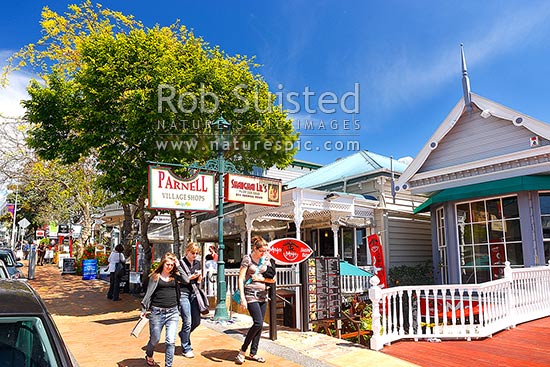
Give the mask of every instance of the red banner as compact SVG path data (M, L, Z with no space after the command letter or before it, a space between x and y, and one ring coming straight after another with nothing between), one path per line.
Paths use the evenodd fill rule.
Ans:
M386 272L383 251L381 243L379 238L377 234L374 234L367 237L368 242L369 250L371 254L373 267L377 270L376 274L380 281L379 287L383 288L387 288Z

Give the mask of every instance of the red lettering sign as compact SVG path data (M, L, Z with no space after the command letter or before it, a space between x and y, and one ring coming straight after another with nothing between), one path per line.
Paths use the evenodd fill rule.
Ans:
M285 238L272 241L268 244L269 246L268 250L270 255L277 263L281 265L297 264L304 261L313 254L313 250L305 243L299 240L292 238Z

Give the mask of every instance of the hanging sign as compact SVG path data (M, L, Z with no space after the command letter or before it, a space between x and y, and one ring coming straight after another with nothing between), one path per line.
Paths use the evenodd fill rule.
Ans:
M292 238L285 238L274 240L268 243L268 250L271 257L275 260L277 264L282 265L298 264L304 261L313 254L313 250L305 243L299 240Z
M379 278L380 282L379 286L382 288L386 288L387 286L386 272L383 252L382 245L377 234L372 235L368 236L368 244L372 259L372 264L376 271L376 276Z
M230 202L235 202L271 206L281 206L281 197L282 185L281 180L263 177L239 175L235 174L226 174L225 177L224 188L226 200Z
M149 166L149 209L156 209L194 211L215 211L215 174L199 173L188 179L183 179L178 177L168 168L157 166Z

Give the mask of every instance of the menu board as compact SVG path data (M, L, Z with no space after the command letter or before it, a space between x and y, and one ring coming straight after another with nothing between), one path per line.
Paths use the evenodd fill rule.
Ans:
M75 264L76 266L76 258L72 257L65 257L67 258L63 258L62 270L62 274L76 274L76 269Z
M338 258L334 257L318 257L308 259L308 288L309 310L309 321L340 318L341 304L340 269L340 263Z

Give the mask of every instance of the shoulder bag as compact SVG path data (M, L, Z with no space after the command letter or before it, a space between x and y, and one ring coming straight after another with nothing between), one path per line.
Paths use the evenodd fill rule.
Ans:
M194 292L199 306L200 312L203 315L209 314L210 310L209 309L209 303L208 298L206 294L203 289L199 288L196 283L191 283L192 288ZM186 264L184 260L181 260L182 265L185 271L190 275L191 275L190 271Z
M121 253L119 253L119 261L116 263L115 268L115 275L117 278L121 278L124 276L125 272L125 263L121 261Z

